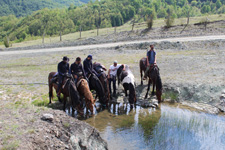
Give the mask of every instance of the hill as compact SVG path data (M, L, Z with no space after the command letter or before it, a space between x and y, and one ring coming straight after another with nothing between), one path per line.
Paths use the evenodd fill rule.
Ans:
M45 35L51 36L60 35L77 32L81 29L83 31L99 28L116 27L120 26L124 24L129 21L136 22L143 22L148 21L151 16L155 19L160 18L164 19L169 16L172 18L178 18L187 17L187 13L191 17L202 16L206 16L214 14L221 14L225 13L225 1L215 0L210 1L204 0L198 1L192 0L186 1L188 0L122 0L124 1L116 0L103 0L99 1L92 1L87 4L78 7L73 5L68 8L58 9L48 9L46 8L35 12L25 17L17 18L14 16L0 17L0 43L7 35L10 41L19 42L30 39L34 39L41 36L45 37Z
M29 15L34 11L36 11L45 8L57 8L68 7L72 4L76 6L79 6L83 4L88 2L88 0L24 0L20 1L16 0L2 0L4 1L0 1L0 16L3 16L14 15L17 17L19 17Z

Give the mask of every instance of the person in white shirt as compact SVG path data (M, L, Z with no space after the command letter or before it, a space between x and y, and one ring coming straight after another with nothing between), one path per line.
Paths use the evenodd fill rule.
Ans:
M108 73L109 86L110 94L112 94L111 85L112 81L113 83L113 95L116 96L116 76L118 68L122 65L124 64L117 64L119 63L115 60L113 64L113 65L110 66Z

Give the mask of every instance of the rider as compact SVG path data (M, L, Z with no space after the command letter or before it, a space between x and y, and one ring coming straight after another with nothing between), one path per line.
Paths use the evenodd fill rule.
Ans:
M156 65L156 52L154 50L154 45L150 45L150 49L147 53L147 66L143 80L146 80L148 72L150 69L151 68L155 65Z
M69 58L66 56L64 56L62 61L59 63L58 64L58 73L59 85L57 91L57 96L60 96L62 85L62 84L65 74L69 72L69 65L68 61L69 63Z
M92 55L88 55L87 57L83 62L83 64L86 77L87 76L90 74L95 74L97 77L97 73L93 68L92 59Z
M116 59L113 64L113 65L110 66L108 73L109 87L110 95L112 93L111 86L111 82L113 82L113 94L115 97L116 93L116 76L118 68L122 65L120 63L119 65Z
M86 77L83 67L81 63L81 58L79 57L77 57L75 62L72 64L71 63L70 72L73 76L74 74L75 82L76 84L78 79L78 78L82 76L83 76L85 80L86 78Z

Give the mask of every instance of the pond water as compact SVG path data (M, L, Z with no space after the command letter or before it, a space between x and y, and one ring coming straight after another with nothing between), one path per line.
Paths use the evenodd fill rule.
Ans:
M141 149L145 150L149 149L164 150L179 150L183 149L192 150L199 150L197 149L206 150L225 150L225 116L211 115L204 113L199 112L191 111L187 109L183 109L176 107L172 107L166 104L161 104L160 108L156 109L152 108L142 108L138 106L135 109L129 110L129 107L127 107L122 104L112 104L109 110L102 111L94 116L84 120L91 125L99 130L102 138L106 140L108 144L109 150L134 150Z

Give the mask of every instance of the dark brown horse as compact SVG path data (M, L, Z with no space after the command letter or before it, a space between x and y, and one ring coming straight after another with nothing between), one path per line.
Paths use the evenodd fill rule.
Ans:
M147 58L146 57L142 58L139 62L140 71L141 79L141 85L143 85L143 73L145 73L147 66Z
M99 77L99 79L102 85L103 85L106 101L106 103L105 101L107 108L108 106L108 104L110 100L109 84L108 81L107 76L103 71Z
M92 94L89 88L88 83L86 80L81 77L81 78L78 79L77 85L77 89L80 95L80 96L85 98L86 106L87 110L89 109L93 115L94 113L95 99L94 99Z
M145 96L145 99L147 99L149 90L150 90L150 88L151 82L153 85L152 95L154 95L154 91L156 86L156 96L158 100L159 104L161 101L162 89L162 85L161 78L160 76L158 67L155 64L153 67L152 65L148 73L148 75L149 79L148 84L147 92ZM142 72L146 70L147 66L147 61L146 63L147 59L146 58L142 58L140 61L140 68L141 78L143 77ZM143 84L142 78L141 80L142 84Z
M64 97L63 102L64 104L63 109L65 112L66 106L67 97L71 98L70 99L70 102L72 106L73 110L77 108L78 112L81 108L81 103L80 99L79 94L75 85L75 84L72 79L72 76L67 76L66 78L65 76L62 85L62 93ZM52 80L55 76L56 72L51 72L48 77L49 93L49 103L51 103L51 101L53 98L53 86L57 91L58 84L52 81Z

